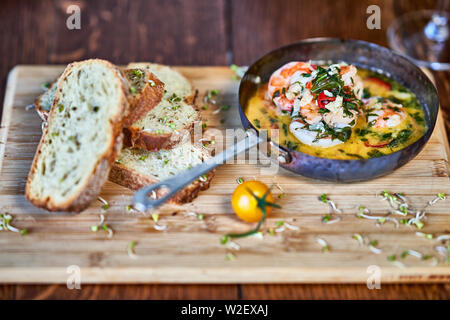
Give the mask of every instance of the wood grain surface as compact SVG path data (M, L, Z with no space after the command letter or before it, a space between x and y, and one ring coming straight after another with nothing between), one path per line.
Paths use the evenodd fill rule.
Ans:
M81 268L81 283L270 283L314 283L345 282L364 283L368 277L367 268L372 265L380 267L381 282L441 282L450 280L450 270L433 250L438 242L417 237L414 228L389 224L379 226L371 221L364 221L355 217L360 205L368 207L373 215L384 215L390 207L375 195L385 189L405 193L413 206L420 208L441 192L450 194L448 159L448 142L441 117L425 149L413 160L403 167L384 177L360 183L338 184L308 179L282 169L251 163L244 157L219 167L209 189L205 191L192 203L182 206L166 205L160 208L158 224L167 227L164 231L157 230L149 214L127 212L126 207L132 203L132 191L110 182L106 183L100 195L109 203L109 209L105 212L100 201L95 202L80 215L52 214L32 206L23 195L28 171L41 135L41 121L35 111L26 108L42 90L40 84L51 81L61 73L63 66L18 66L9 74L0 135L0 196L1 210L12 215L15 226L29 230L29 235L23 236L10 232L0 232L0 282L16 282L65 283L67 279L67 267L73 265ZM215 139L215 153L220 152L233 141L223 135L226 129L240 129L237 98L238 81L233 80L233 72L227 67L176 67L199 92L199 102L212 87L220 92L217 97L219 106L202 110L202 120L207 126L203 139ZM235 217L229 199L238 178L260 180L269 185L277 185L273 193L286 195L276 202L283 207L269 216L263 230L263 239L252 237L236 240L240 251L220 244L220 239L225 233L243 232L250 227ZM438 235L447 234L450 223L450 201L441 201L427 209L428 219L422 232ZM343 212L341 223L330 225L322 224L321 217L328 213L328 206L322 205L317 198L322 193L327 193ZM404 259L405 268L399 268L386 259L390 254L398 255L410 248L428 255L436 255L438 265L415 258ZM376 255L365 246L360 246L351 236L358 232L369 240L377 240L383 252ZM116 233L110 240L105 232L91 232L89 227L98 223L100 213L105 215L105 221ZM289 229L274 236L268 234L268 228L277 229L276 224L281 219L298 230ZM135 240L137 259L130 258L127 253L127 245ZM319 237L330 244L330 253L323 253L317 243ZM203 220L188 216L189 211L204 215ZM216 113L221 104L231 106L229 110ZM235 261L226 261L225 256L231 253L236 256Z
M368 30L364 25L367 1L345 1L345 6L340 2L328 0L319 2L294 0L283 1L282 7L277 1L190 1L131 1L89 1L23 0L19 1L7 0L0 3L0 53L2 57L0 68L2 87L5 88L6 76L11 68L18 64L68 63L73 60L91 57L102 57L110 59L117 63L125 63L131 60L146 60L159 61L170 64L192 64L197 65L230 63L249 64L253 59L282 44L313 36L343 36L375 42L387 46L385 34L387 28L395 17L407 11L434 7L437 1L420 1L398 0L372 1L382 7L382 30ZM85 285L81 291L71 291L62 285L39 286L27 285L0 285L0 298L83 298L200 298L246 298L250 297L267 298L368 298L435 299L440 298L449 299L449 285L400 285L385 285L380 290L368 290L365 285L252 285L209 286L205 285L148 285L144 286L130 285ZM447 129L450 128L447 111L450 107L450 72L434 73ZM66 30L65 23L67 6L72 3L79 4L82 9L82 30ZM277 13L277 20L272 19L271 11ZM297 10L302 19L295 14L293 8Z

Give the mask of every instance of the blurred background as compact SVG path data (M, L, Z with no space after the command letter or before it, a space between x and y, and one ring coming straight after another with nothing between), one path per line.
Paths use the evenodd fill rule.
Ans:
M230 64L247 65L265 53L280 46L301 39L313 37L337 37L361 39L388 46L386 31L390 24L398 17L407 12L436 8L438 0L339 0L285 0L281 1L269 0L100 0L93 1L23 0L2 0L0 4L0 53L2 60L0 67L0 77L4 88L9 70L17 64L61 64L93 57L104 58L118 64L125 64L132 61L150 61L178 65L226 65ZM369 30L366 25L368 6L377 4L381 10L381 29ZM65 11L72 4L78 5L81 10L81 29L68 30L66 24L69 14ZM438 89L450 96L450 77L448 72L439 72Z

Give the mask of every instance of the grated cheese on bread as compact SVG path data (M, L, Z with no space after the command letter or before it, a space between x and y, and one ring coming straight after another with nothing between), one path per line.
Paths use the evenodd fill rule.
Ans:
M122 125L129 108L128 99L129 86L127 82L119 70L113 65L105 60L93 59L69 64L57 82L56 94L48 118L48 124L41 138L27 181L25 193L27 198L36 206L52 211L72 211L79 212L86 208L98 195L102 186L107 179L111 167L122 146Z

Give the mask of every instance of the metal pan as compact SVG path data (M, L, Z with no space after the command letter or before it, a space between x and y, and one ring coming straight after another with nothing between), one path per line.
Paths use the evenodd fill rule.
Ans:
M337 62L344 61L355 66L379 72L397 81L414 93L425 110L425 118L428 128L425 134L415 142L407 147L396 152L379 157L361 160L337 160L312 156L271 143L282 155L278 161L280 166L295 173L310 178L338 182L352 182L368 180L387 174L404 165L411 160L421 151L431 135L435 126L439 108L437 92L434 86L427 76L408 59L386 48L367 42L356 40L346 40L331 38L316 38L302 41L279 48L265 55L251 65L241 80L239 91L239 110L242 124L248 134L246 138L231 148L198 166L173 178L144 188L136 192L134 199L135 207L139 210L144 211L158 206L166 201L191 182L235 155L261 143L263 139L258 136L258 131L245 116L245 109L248 102L261 83L267 82L273 72L286 63L292 61L318 61ZM148 197L151 192L161 188L167 188L166 195L158 199L152 199Z

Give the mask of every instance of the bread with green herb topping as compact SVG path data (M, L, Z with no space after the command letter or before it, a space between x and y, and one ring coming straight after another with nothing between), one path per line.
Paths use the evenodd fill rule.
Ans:
M144 116L151 110L161 102L163 96L165 84L152 73L144 69L135 68L133 69L126 69L123 71L129 82L130 86L130 95L129 99L130 107L130 114L125 118L124 127L129 127Z
M73 63L68 65L58 81L55 97L48 118L48 123L42 136L31 167L25 190L26 197L36 206L51 211L60 211L79 212L87 208L92 201L96 199L122 146L122 130L124 119L128 113L129 104L128 100L129 84L119 69L109 62L98 59L92 59Z
M165 84L165 92L162 101L143 117L124 130L125 136L124 145L151 151L166 149L171 149L181 142L186 137L191 135L195 124L201 120L199 111L194 104L196 93L187 79L181 73L170 67L158 64L144 63L131 63L126 67L130 69L135 68L143 69L153 73Z
M153 184L170 178L201 163L210 157L209 153L200 146L196 146L189 141L180 144L169 150L161 150L156 152L152 152L134 148L124 148L115 162L109 176L109 180L132 190L137 190L145 186ZM182 204L191 201L196 198L200 190L207 190L214 175L214 169L207 174L199 178L175 195L169 202L173 203ZM155 194L157 198L163 195L162 190Z
M141 118L160 102L164 93L164 84L152 73L147 70L135 68L122 70L129 83L129 99L130 109L128 114L124 121L124 127L128 127ZM56 91L56 85L57 79L49 85L48 89L35 100L35 108L42 120L47 121L48 115L54 99Z
M42 94L37 97L34 103L35 110L43 121L47 121L48 115L54 99L56 92L57 84L57 80L52 81L54 82L49 83L48 88Z

